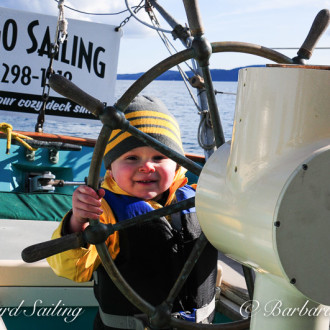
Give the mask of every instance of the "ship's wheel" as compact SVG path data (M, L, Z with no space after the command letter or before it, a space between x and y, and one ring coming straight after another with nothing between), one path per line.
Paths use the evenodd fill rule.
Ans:
M211 44L198 32L200 27L196 26L191 31L196 31L192 47L169 57L152 68L137 80L112 107L104 107L103 103L86 94L70 82L61 76L51 75L49 79L50 86L59 93L80 104L101 119L104 124L97 140L92 159L87 184L97 191L98 187L100 171L104 152L113 128L126 130L137 138L156 149L193 173L199 175L202 169L199 165L172 150L130 125L123 113L131 102L146 86L163 73L182 62L193 58L197 60L202 70L217 148L224 142L220 119L218 113L208 62L211 53L226 52L238 52L252 54L266 58L278 63L285 63L292 64L296 61L273 50L256 45L239 42L220 42ZM58 239L34 245L23 250L22 257L27 262L33 262L66 250L82 246L86 243L95 244L103 265L109 276L126 298L146 315L152 327L156 329L166 328L189 329L237 329L249 329L249 320L237 321L232 323L207 325L188 322L175 318L171 316L171 307L186 279L205 247L207 240L203 232L197 241L176 282L164 302L157 306L152 306L134 291L121 275L112 259L104 242L114 231L121 230L139 223L147 221L192 207L194 203L194 197L187 200L114 225L105 225L96 220L90 220L90 224L84 232L68 235Z

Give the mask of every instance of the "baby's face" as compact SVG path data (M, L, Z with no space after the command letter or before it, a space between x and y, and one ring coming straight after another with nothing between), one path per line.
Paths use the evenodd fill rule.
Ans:
M164 192L169 188L173 181L177 167L176 163L151 147L143 147L135 148L124 154L112 162L110 172L111 175L121 189L133 196L148 200L150 199L157 200L161 198L163 192Z

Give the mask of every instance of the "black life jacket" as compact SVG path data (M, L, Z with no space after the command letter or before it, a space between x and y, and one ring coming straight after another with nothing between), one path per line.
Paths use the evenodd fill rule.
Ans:
M180 272L196 240L202 232L196 216L195 207L171 216L173 222L176 217L176 224L171 223L164 217L157 219L120 231L119 235L120 251L115 261L119 271L134 290L144 299L154 306L158 305L165 300ZM181 291L174 304L172 312L189 311L209 304L215 296L215 288L217 261L217 250L208 243ZM94 292L101 308L104 313L115 315L130 315L142 313L123 296L109 277L101 264L96 271L94 286ZM105 198L115 215L117 221L122 221L154 210L149 204L139 198L116 194L106 190ZM194 189L187 185L178 189L176 193L177 202L195 196ZM213 318L213 312L210 316L209 321ZM108 326L103 329L110 329Z

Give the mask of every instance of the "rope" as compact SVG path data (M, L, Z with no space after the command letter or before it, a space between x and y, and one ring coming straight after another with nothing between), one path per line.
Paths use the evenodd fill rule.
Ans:
M215 140L210 144L203 143L203 137L206 133L205 132L207 126L212 127L211 121L210 114L208 110L201 110L201 109L188 83L189 78L179 65L176 65L182 77L184 83L193 102L199 113L202 117L199 124L198 129L197 136L197 140L200 147L205 150L212 150L215 146ZM177 51L173 45L164 33L161 33L157 28L157 32L170 54L172 54L169 45L171 45L174 50ZM152 23L159 26L160 25L152 9L148 12ZM184 62L192 72L196 75L198 73L192 67L187 64L189 63ZM150 11L152 11L152 17ZM201 93L199 91L198 95ZM204 91L206 90L201 90Z
M123 10L118 12L112 13L95 13L82 11L71 7L67 5L64 5L64 7L68 9L82 14L91 15L92 15L109 16L122 14L123 13L128 12L128 9ZM53 0L56 2L60 2L60 0Z
M210 144L203 143L203 137L206 133L205 134L206 127L212 127L212 125L209 110L201 110L201 109L188 83L189 78L178 64L177 67L190 96L195 105L199 113L202 117L199 124L198 128L197 137L198 143L201 148L205 150L212 150L215 146L215 140ZM152 8L149 8L148 13L151 21L155 28L160 38L164 44L170 54L172 55L171 49L170 49L169 45L177 52L176 48L174 46L163 32L159 29L160 25L154 12ZM189 67L190 71L197 75L197 73L187 62L183 62ZM206 89L202 89L198 94L202 93Z
M60 0L58 3L59 14L58 19L56 31L55 40L57 39L60 43L63 43L64 42L66 38L68 33L67 32L68 21L65 19L64 14L64 1L66 0Z
M210 114L208 110L204 110L200 112L200 114L202 117L199 124L198 129L197 137L199 146L205 150L210 150L214 148L215 146L215 140L214 142L210 144L206 144L202 141L202 137L205 136L205 129L207 126L212 127L211 121Z
M6 154L9 154L9 152L11 145L12 137L24 146L31 151L36 151L37 149L32 147L22 139L26 139L31 140L33 139L29 137L22 134L11 131L13 130L13 126L7 123L0 123L0 131L7 135L7 141Z

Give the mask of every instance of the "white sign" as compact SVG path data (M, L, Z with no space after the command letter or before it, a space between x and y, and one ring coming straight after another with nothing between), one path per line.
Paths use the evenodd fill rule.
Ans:
M12 111L37 114L43 106L42 94L44 90L43 85L45 75L50 64L50 52L54 43L57 23L57 17L8 9L0 7L0 110ZM64 76L90 95L109 105L114 104L114 94L116 78L120 39L122 35L122 31L116 31L114 26L83 21L68 19L68 35L66 41L60 45L59 50L52 62L52 68L54 72ZM48 100L46 104L46 115L85 118L94 118L86 109L77 104L50 90Z

